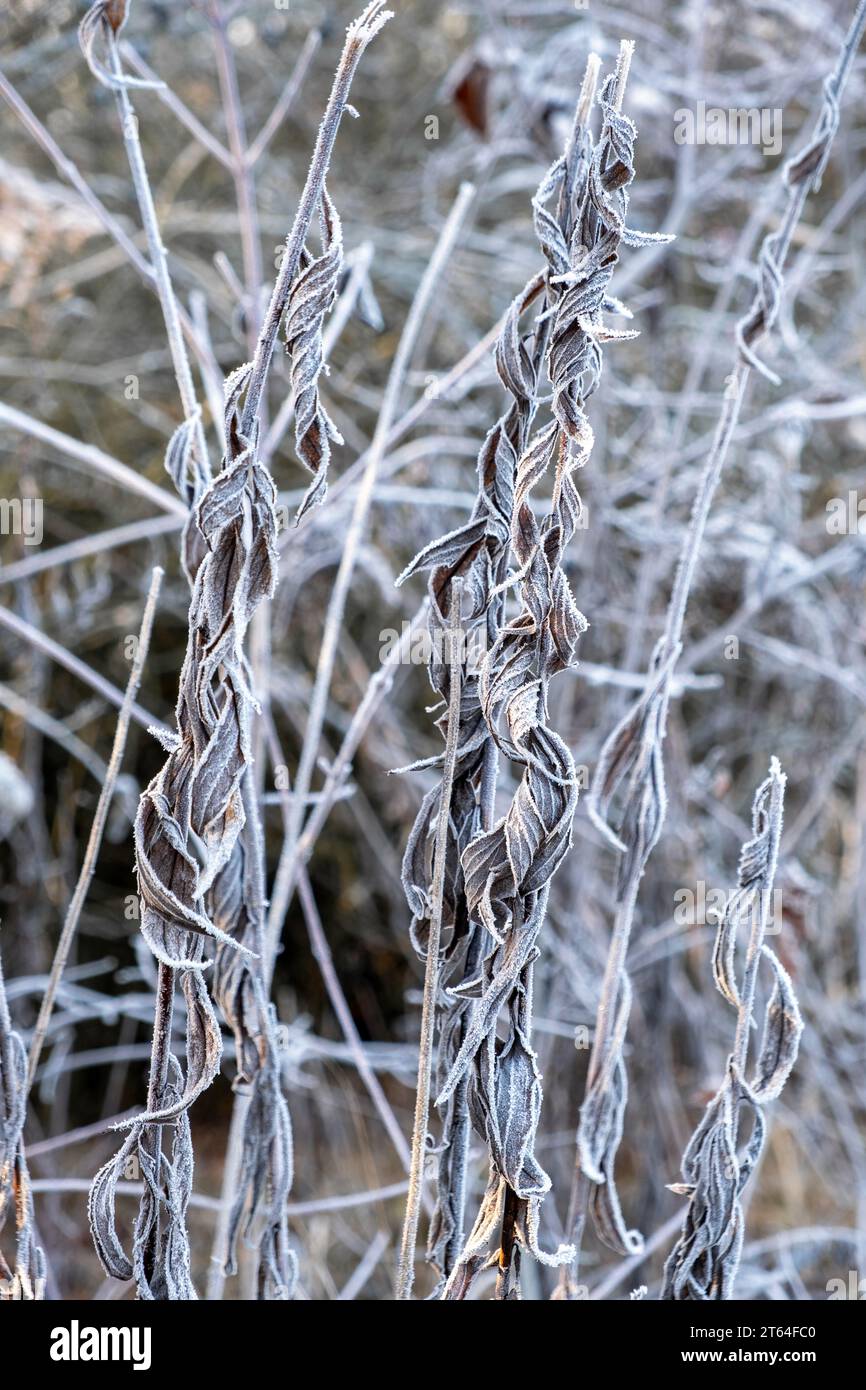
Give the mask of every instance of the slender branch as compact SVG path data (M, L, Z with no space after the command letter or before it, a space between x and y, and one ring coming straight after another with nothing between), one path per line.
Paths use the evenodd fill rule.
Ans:
M246 154L247 165L251 167L258 162L274 135L291 108L298 93L303 84L312 61L321 45L322 35L320 29L314 29L308 33L292 72L279 98L266 122L248 148Z
M287 882L286 893L277 910L284 916L289 904L298 872L307 863L332 807L341 794L357 749L376 712L391 689L397 672L424 624L427 608L425 599L406 629L399 643L371 679L334 758L330 760L328 771L321 791L315 795L308 793L304 803L314 807L297 844L295 872Z
M124 78L117 39L109 25L105 29L111 73L119 81L114 91L121 123L122 135L154 273L157 293L162 311L172 363L185 418L195 421L193 430L194 448L205 477L211 476L202 421L169 268L138 132L138 122Z
M35 627L6 608L0 605L0 624L65 668L117 708L122 710L124 703L124 695L115 685ZM144 728L154 728L161 732L168 732L164 724L134 701L131 707L131 717Z
M306 870L302 868L299 875L300 900L313 955L318 964L329 999L358 1072L390 1138L402 1165L408 1172L410 1159L410 1151L396 1117L379 1080L369 1063L334 963L333 957ZM285 765L272 719L267 717L267 732L273 765ZM287 786L279 792L284 825L288 829L292 792Z
M410 1301L414 1279L414 1260L423 1185L423 1171L428 1126L438 983L440 970L440 947L452 790L457 760L462 682L462 577L452 579L449 636L449 707L440 800L435 840L429 935L427 943L419 1052L418 1076L407 1203L397 1273L396 1296L399 1301Z
M120 461L93 445L85 444L17 409L0 402L0 422L54 447L60 453L81 462L94 472L106 478L130 492L140 495L166 512L179 517L186 517L187 509L177 496L151 482Z
M150 287L156 287L157 279L155 269L145 258L121 225L95 194L73 161L67 157L44 125L0 70L0 94L10 107L62 177L73 187L109 235L123 251L138 274ZM222 375L213 357L202 342L188 314L180 305L178 313L183 332L193 350L206 381L216 380L221 387Z
M107 770L106 764L79 738L70 732L62 721L58 720L6 685L0 682L0 706L38 730L43 736L54 741L70 756L78 761L91 775L97 783L103 783Z
M223 1170L219 1210L214 1231L206 1285L206 1301L218 1301L222 1299L227 1276L225 1272L229 1249L231 1216L240 1179L243 1162L244 1135L253 1094L248 1088L234 1094L229 1130L226 1142L226 1154Z
M408 1171L410 1166L410 1151L387 1097L364 1052L361 1037L353 1018L335 967L332 955L306 871L301 871L299 878L299 896L313 955L317 962L331 1004L359 1075L379 1115L403 1167Z
M120 47L121 55L139 75L152 83L157 96L203 147L224 167L231 170L233 166L232 155L225 145L212 134L167 84L161 81L156 73L128 41L122 41Z
M123 758L134 700L139 688L149 648L154 616L163 575L162 568L156 567L153 572L138 637L137 648L117 722L111 755L94 817L80 874L68 908L31 1040L28 1061L28 1084L32 1085L72 942L93 876L109 810Z
M174 998L177 970L160 960L157 969L157 984L147 1098L148 1112L158 1111L162 1104L166 1089L170 1064ZM156 1173L160 1173L162 1153L162 1125L148 1125L139 1143L148 1151ZM161 1228L166 1217L161 1204L148 1237L148 1247L144 1257L150 1267L159 1244Z
M218 0L210 0L210 14L214 35L219 79L230 152L230 167L234 183L238 211L244 271L245 300L244 313L248 350L252 353L255 349L259 315L259 298L262 281L262 264L259 225L254 178L251 165L248 160L245 122L240 98L234 54L228 40L225 20Z
M383 9L384 0L372 0L359 18L348 29L346 42L318 134L309 172L293 224L286 241L285 251L256 347L242 418L242 432L249 438L256 421L277 334L298 268L311 221L320 200L328 167L354 75L365 47L392 15Z
M82 536L75 540L0 567L0 583L16 583L53 567L73 563L81 559L130 544L182 530L183 522L179 515L170 514L137 521L121 526Z

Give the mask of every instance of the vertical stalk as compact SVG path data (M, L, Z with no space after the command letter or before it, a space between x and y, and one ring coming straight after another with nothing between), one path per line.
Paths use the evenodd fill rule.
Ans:
M247 155L246 129L238 85L236 64L226 31L226 21L218 0L211 0L210 15L214 30L217 65L229 148L232 159L232 172L238 208L246 301L244 318L248 352L254 352L259 326L259 297L262 280L261 248L254 176Z
M163 315L172 363L185 417L194 420L194 442L196 454L203 472L209 476L209 463L202 421L183 335L177 303L168 267L167 254L162 239L152 193L138 133L138 120L126 87L115 34L106 26L107 45L111 72L118 82L115 93L124 144L142 219L158 295Z
M159 961L150 1068L147 1097L147 1109L152 1112L161 1109L167 1083L170 1058L176 969ZM160 1180L162 1133L162 1125L148 1125L141 1139L153 1161L158 1184ZM162 1204L160 1201L145 1260L149 1278L153 1273L156 1255L160 1245L160 1232L163 1219Z
M659 720L660 740L664 741L671 679L682 634L689 596L711 506L723 471L753 365L766 372L751 352L751 344L771 330L779 307L765 304L759 290L749 314L738 326L736 363L727 383L712 446L699 483L686 536L682 546L667 611L661 660L671 659L663 690ZM784 167L789 199L779 231L764 241L763 254L769 253L780 287L792 236L829 153L836 124L825 124L828 109L838 104L866 24L866 0L859 0L834 69L825 84L825 102L811 141L801 155ZM592 1183L586 1180L577 1151L569 1210L576 1255L571 1268L563 1267L557 1291L558 1298L572 1298ZM590 1064L589 1079L593 1079L609 1042L616 985L609 956ZM611 951L624 966L642 866L638 866L618 908ZM738 1046L747 1048L751 1007L746 1024L738 1023ZM740 1036L743 1025L746 1029L745 1040ZM757 958L750 963L757 970Z
M441 792L435 842L430 927L425 968L417 1087L409 1177L409 1189L398 1266L396 1296L399 1301L410 1301L414 1279L414 1257L421 1203L424 1162L429 1112L437 995L440 966L439 960L448 836L453 784L457 760L462 682L462 577L452 579L449 636L449 708Z
M258 338L253 360L253 368L244 403L241 431L249 437L256 421L278 330L298 268L311 221L321 196L329 163L355 71L366 46L391 15L383 9L383 0L372 0L360 17L349 28L346 41L318 134L309 172L292 227L287 238L285 252Z
M164 571L156 566L153 573L138 638L137 650L117 721L112 751L97 805L80 874L66 913L45 993L42 999L30 1046L28 1061L28 1085L32 1087L54 1005L78 922L95 869L107 817L123 758L131 715L148 652L154 615Z
M519 1250L516 1246L516 1222L520 1206L520 1200L510 1185L506 1183L502 1227L502 1233L498 1260L495 1296L495 1301L506 1301L519 1274Z

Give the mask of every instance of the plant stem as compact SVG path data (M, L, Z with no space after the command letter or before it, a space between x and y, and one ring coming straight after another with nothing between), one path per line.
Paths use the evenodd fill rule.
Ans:
M222 142L214 136L166 83L162 82L158 75L141 56L130 43L121 41L120 48L122 58L126 59L138 75L153 84L155 95L176 117L202 146L225 168L231 172L233 168L232 155Z
M76 165L63 152L50 133L2 72L0 72L0 94L60 174L75 190L109 235L122 250L137 273L152 288L157 288L156 270L144 257L121 225L96 195ZM209 395L215 384L220 399L222 375L212 353L202 341L189 316L182 306L178 306L178 317L188 342L195 352L196 358L208 384Z
M336 136L356 67L367 45L390 15L382 15L382 0L373 0L348 30L347 38L317 138L314 154L265 317L255 345L240 430L250 438L266 434L267 405L264 390L278 328L290 294L315 208L320 200ZM253 242L258 240L254 203L250 206L253 188L252 163L248 161L233 60L228 52L218 6L212 3L211 12L218 26L218 40L229 137L237 164L236 183L244 244L248 299L252 279L256 278ZM241 1170L245 1121L252 1098L247 1094L235 1094L223 1177L221 1209L216 1229L207 1287L207 1298L220 1299L225 1280L224 1269L231 1205ZM261 687L263 718L257 721L254 757L263 747L263 732L268 713L268 671L270 648L268 621L259 613L253 620L253 666ZM276 951L268 948L269 932L263 920L260 935L261 957L257 965L263 999L269 996ZM256 877L262 883L261 903L264 910L264 844L260 829L256 836L246 835ZM258 825L257 787L251 770L246 775L245 797ZM258 319L258 290L248 308L248 327ZM258 755L253 763L264 768L264 758Z
M312 953L318 965L330 1002L359 1074L390 1138L403 1167L408 1171L410 1160L410 1151L397 1119L378 1078L370 1065L338 974L306 869L302 866L299 872L299 895ZM266 721L272 766L285 766L285 761L272 720L269 715ZM291 802L291 790L285 786L280 793L284 826L288 825Z
M209 478L210 468L202 421L180 321L180 317L168 267L167 254L162 239L152 193L138 133L138 121L127 89L123 84L123 71L116 38L109 26L105 25L111 71L120 83L115 92L124 143L147 242L159 300L163 315L171 358L185 418L195 421L193 433L195 452L203 475Z
M399 1258L396 1291L398 1301L410 1301L414 1279L414 1259L420 1212L429 1111L437 994L440 966L440 947L448 837L453 783L457 761L462 683L462 578L458 576L451 583L449 639L449 698L447 731L435 844L429 932L425 967L417 1086L407 1202Z
M124 695L116 686L54 640L46 636L38 629L5 607L0 606L0 625L48 656L117 708L122 709L124 705ZM145 729L154 728L165 732L166 725L133 700L130 709L131 717Z
M313 29L308 34L299 54L292 72L278 100L265 123L246 151L246 161L249 167L255 166L290 109L305 79L311 63L321 45L322 34L320 29Z
M635 44L634 40L622 40L620 44L616 69L616 84L614 98L614 106L617 111L621 110L632 59L634 54Z
M238 211L244 271L245 304L244 319L249 353L254 352L259 324L259 296L262 283L262 260L254 175L248 157L245 123L238 85L236 64L226 30L226 21L218 0L211 0L210 13L215 39L218 72Z
M148 652L153 622L164 570L156 566L153 572L138 637L137 648L116 726L112 750L96 809L79 877L67 911L31 1041L28 1060L28 1085L32 1086L56 998L80 916L95 869L109 809L122 763L134 700L139 688Z
M381 25L381 3L375 0L350 27L318 134L310 168L292 227L287 238L285 251L255 349L251 375L245 398L241 431L249 437L256 421L277 334L297 271L311 221L321 196L335 141L357 65L368 43Z
M516 1222L520 1206L520 1200L510 1185L506 1181L502 1226L502 1232L497 1270L495 1301L507 1301L514 1280L519 1272L519 1253L516 1249Z
M0 422L24 433L58 450L60 454L76 460L121 488L141 496L174 516L185 519L188 513L185 506L175 494L151 482L120 461L93 445L86 444L0 401Z
M161 1108L168 1078L172 1031L173 1007L176 973L175 968L159 961L150 1068L147 1097L147 1109L152 1112ZM146 1145L156 1173L160 1174L161 1162L162 1125L148 1125L140 1141ZM149 1278L153 1272L156 1253L159 1248L162 1213L160 1204L145 1259Z

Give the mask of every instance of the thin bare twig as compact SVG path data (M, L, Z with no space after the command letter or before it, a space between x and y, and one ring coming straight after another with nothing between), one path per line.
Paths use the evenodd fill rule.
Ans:
M153 622L163 575L162 568L156 567L153 572L136 645L135 655L118 717L112 749L102 789L98 800L83 862L75 890L69 904L31 1040L28 1059L28 1083L32 1086L72 942L95 869L108 813L122 762L134 700L139 688L149 648Z
M440 966L439 960L447 853L448 828L451 809L451 794L456 766L459 736L463 654L461 650L463 579L455 576L451 585L448 665L449 673L448 719L435 845L429 933L425 966L417 1085L408 1194L397 1272L396 1296L399 1301L411 1300L414 1277L414 1263L423 1184L423 1169L427 1143L437 995Z

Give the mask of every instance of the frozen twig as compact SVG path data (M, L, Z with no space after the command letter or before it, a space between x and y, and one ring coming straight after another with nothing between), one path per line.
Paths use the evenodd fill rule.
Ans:
M28 1058L28 1082L32 1086L59 987L68 958L71 945L93 876L109 810L122 763L134 700L139 688L149 648L152 628L163 574L161 568L154 568L135 649L135 655L117 721L113 745L93 820L84 858L76 886L68 907L56 949L47 987L43 996L30 1044Z
M418 1069L410 1173L410 1183L399 1255L396 1290L397 1300L411 1300L414 1277L414 1264L427 1143L436 1007L440 970L440 947L443 913L451 796L457 760L462 682L462 611L463 579L455 576L451 583L449 623L449 649L446 655L449 677L447 726L434 853L429 932L427 938Z

